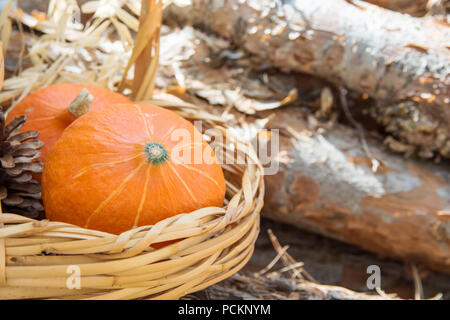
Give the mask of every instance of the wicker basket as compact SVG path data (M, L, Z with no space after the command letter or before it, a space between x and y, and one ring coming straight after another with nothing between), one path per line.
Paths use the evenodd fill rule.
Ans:
M168 108L191 121L201 121L204 134L211 135L214 128L215 150L217 155L232 161L223 161L227 189L224 207L209 207L168 218L154 225L135 228L118 235L87 229L61 222L44 220L39 221L0 211L0 299L137 299L141 298L158 299L177 299L189 293L203 289L228 277L242 268L251 257L259 230L259 214L263 205L264 187L262 166L251 145L232 136L223 120L192 104L176 101L153 101L147 101ZM139 29L130 62L139 64L139 69L148 70L145 74L135 76L134 80L139 86L135 99L141 101L152 97L155 72L158 59L158 50L146 50L153 54L137 61L138 52L145 46L159 47L159 26L162 14L161 1L143 0L143 11L141 25L146 26L149 19L154 27L150 36L144 28ZM156 249L152 244L171 240L168 245ZM48 84L56 78L52 76L42 84Z
M259 229L259 214L263 204L264 187L262 167L250 145L235 139L235 151L228 151L238 164L223 165L227 183L226 205L222 208L214 207L205 208L163 220L154 225L136 228L117 235L86 229L69 224L46 220L38 221L7 213L0 214L0 299L62 298L71 299L177 299L189 293L200 290L230 276L242 268L251 257ZM189 120L202 120L205 130L213 128L225 136L230 134L222 120L186 102L167 106ZM150 244L175 239L179 241L158 249L153 249Z

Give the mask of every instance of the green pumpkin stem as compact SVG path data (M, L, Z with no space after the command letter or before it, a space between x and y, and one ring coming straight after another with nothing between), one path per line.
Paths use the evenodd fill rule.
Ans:
M166 162L169 158L168 154L165 148L160 144L156 142L150 142L152 143L147 143L145 146L145 153L149 162L156 165L157 164L162 164Z

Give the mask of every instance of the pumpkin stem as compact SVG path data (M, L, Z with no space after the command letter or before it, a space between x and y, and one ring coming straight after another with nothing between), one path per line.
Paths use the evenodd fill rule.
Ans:
M145 153L149 162L153 164L162 164L167 161L169 157L167 152L165 148L160 144L155 142L150 142L152 143L147 143L145 146Z
M74 100L70 103L68 107L68 111L76 118L77 118L89 112L93 98L93 97L89 92L87 89L83 88Z

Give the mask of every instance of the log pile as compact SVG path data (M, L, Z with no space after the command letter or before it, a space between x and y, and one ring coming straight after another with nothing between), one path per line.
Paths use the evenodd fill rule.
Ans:
M207 0L194 0L191 6L185 7L170 6L165 10L166 21L199 26L235 43L239 47L260 58L261 63L272 65L285 72L303 72L324 78L338 85L342 85L378 100L374 116L392 136L387 142L393 149L407 154L418 153L422 158L450 157L450 111L449 107L450 63L450 28L433 18L418 18L388 10L360 1L331 0L321 1L306 0L302 1L227 1L223 6L223 1Z
M449 224L450 190L450 172L447 168L429 163L403 159L390 153L375 139L368 138L366 142L374 158L369 157L362 146L359 135L353 129L337 124L325 136L311 131L303 113L294 107L289 107L282 111L277 110L269 126L271 128L291 128L285 135L280 137L280 151L290 157L286 164L280 164L280 169L277 174L266 176L268 190L264 210L264 214L268 217L328 236L349 242L371 251L408 261L426 264L444 271L450 270ZM379 159L381 164L374 173L372 159Z
M182 7L171 5L165 10L165 22L173 26L190 25L230 42L233 48L248 55L256 72L261 74L272 68L289 75L308 74L331 82L333 106L339 109L342 121L335 123L324 133L316 128L317 119L299 106L307 103L298 101L291 106L267 111L257 110L256 115L246 115L246 121L269 117L268 129L280 129L280 152L285 158L278 158L280 169L277 174L266 176L267 193L264 211L265 216L359 246L382 255L420 264L445 272L450 271L450 175L448 159L450 155L450 119L449 98L450 34L448 26L433 17L418 18L385 9L360 1L329 0L325 1L234 1L194 0L190 6ZM369 97L373 104L347 102L347 89L354 95ZM363 128L372 121L371 116L382 126L376 134ZM308 85L300 81L297 85L300 100L305 97ZM352 114L360 114L363 107L369 111L362 115L362 126L353 119ZM219 100L206 97L211 103L222 104ZM440 164L419 159L442 160ZM224 75L221 82L228 82ZM199 90L198 95L205 97Z

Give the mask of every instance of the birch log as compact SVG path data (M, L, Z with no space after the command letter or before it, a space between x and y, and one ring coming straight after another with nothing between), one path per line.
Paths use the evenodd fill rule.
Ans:
M328 0L285 0L281 1L267 0L258 1L246 0L192 0L192 5L180 7L173 4L166 8L164 21L197 25L233 41L236 45L256 56L265 64L270 64L287 72L303 72L318 76L375 98L379 103L374 115L396 139L396 143L389 144L397 151L405 149L410 153L416 153L425 158L438 156L450 157L450 27L432 18L418 18L385 9L362 1Z
M273 163L268 162L267 167L280 168L275 174L265 176L266 194L264 214L268 217L353 244L386 256L427 265L439 270L450 271L450 171L444 162L439 165L409 160L387 151L380 137L370 138L368 130L364 141L355 129L336 123L327 134L320 134L317 125L323 125L298 103L272 110L263 111L256 109L256 115L245 115L238 112L238 103L256 105L268 97L257 99L255 92L269 92L279 86L288 90L297 86L303 96L315 96L318 89L328 84L310 76L302 75L293 75L287 79L280 73L268 75L264 80L250 72L239 74L230 71L243 64L216 67L208 62L212 50L208 50L208 44L218 40L187 28L161 38L162 53L167 52L166 45L175 57L184 56L176 50L175 42L185 52L195 52L179 64L178 78L183 78L183 86L188 93L196 93L199 88L222 92L238 89L254 94L252 99L237 99L230 94L221 102L212 93L207 102L173 89L182 99L203 107L219 116L225 112L229 115L238 136L249 139L270 119L270 128L282 130L279 142L280 153L270 152ZM159 70L173 80L167 61ZM214 103L237 107L233 109L210 106ZM350 107L357 104L349 94L347 103ZM272 135L262 133L257 136L263 139ZM373 164L377 164L371 157L381 162L377 169ZM259 157L266 163L263 150ZM301 231L297 233L298 238L304 237ZM276 141L276 134L271 141ZM204 98L209 95L201 93ZM168 54L161 54L167 58Z
M337 124L327 134L323 135L310 131L306 115L299 108L289 107L272 113L273 119L270 123L270 129L281 128L280 145L281 162L277 174L265 176L266 188L266 196L263 214L267 217L355 245L384 256L421 264L450 274L450 166L438 165L421 161L406 160L402 157L387 150L376 138L366 137L365 141L372 158L367 155L367 148L363 148L361 137L351 128ZM380 160L380 166L376 169L372 164L372 159Z

